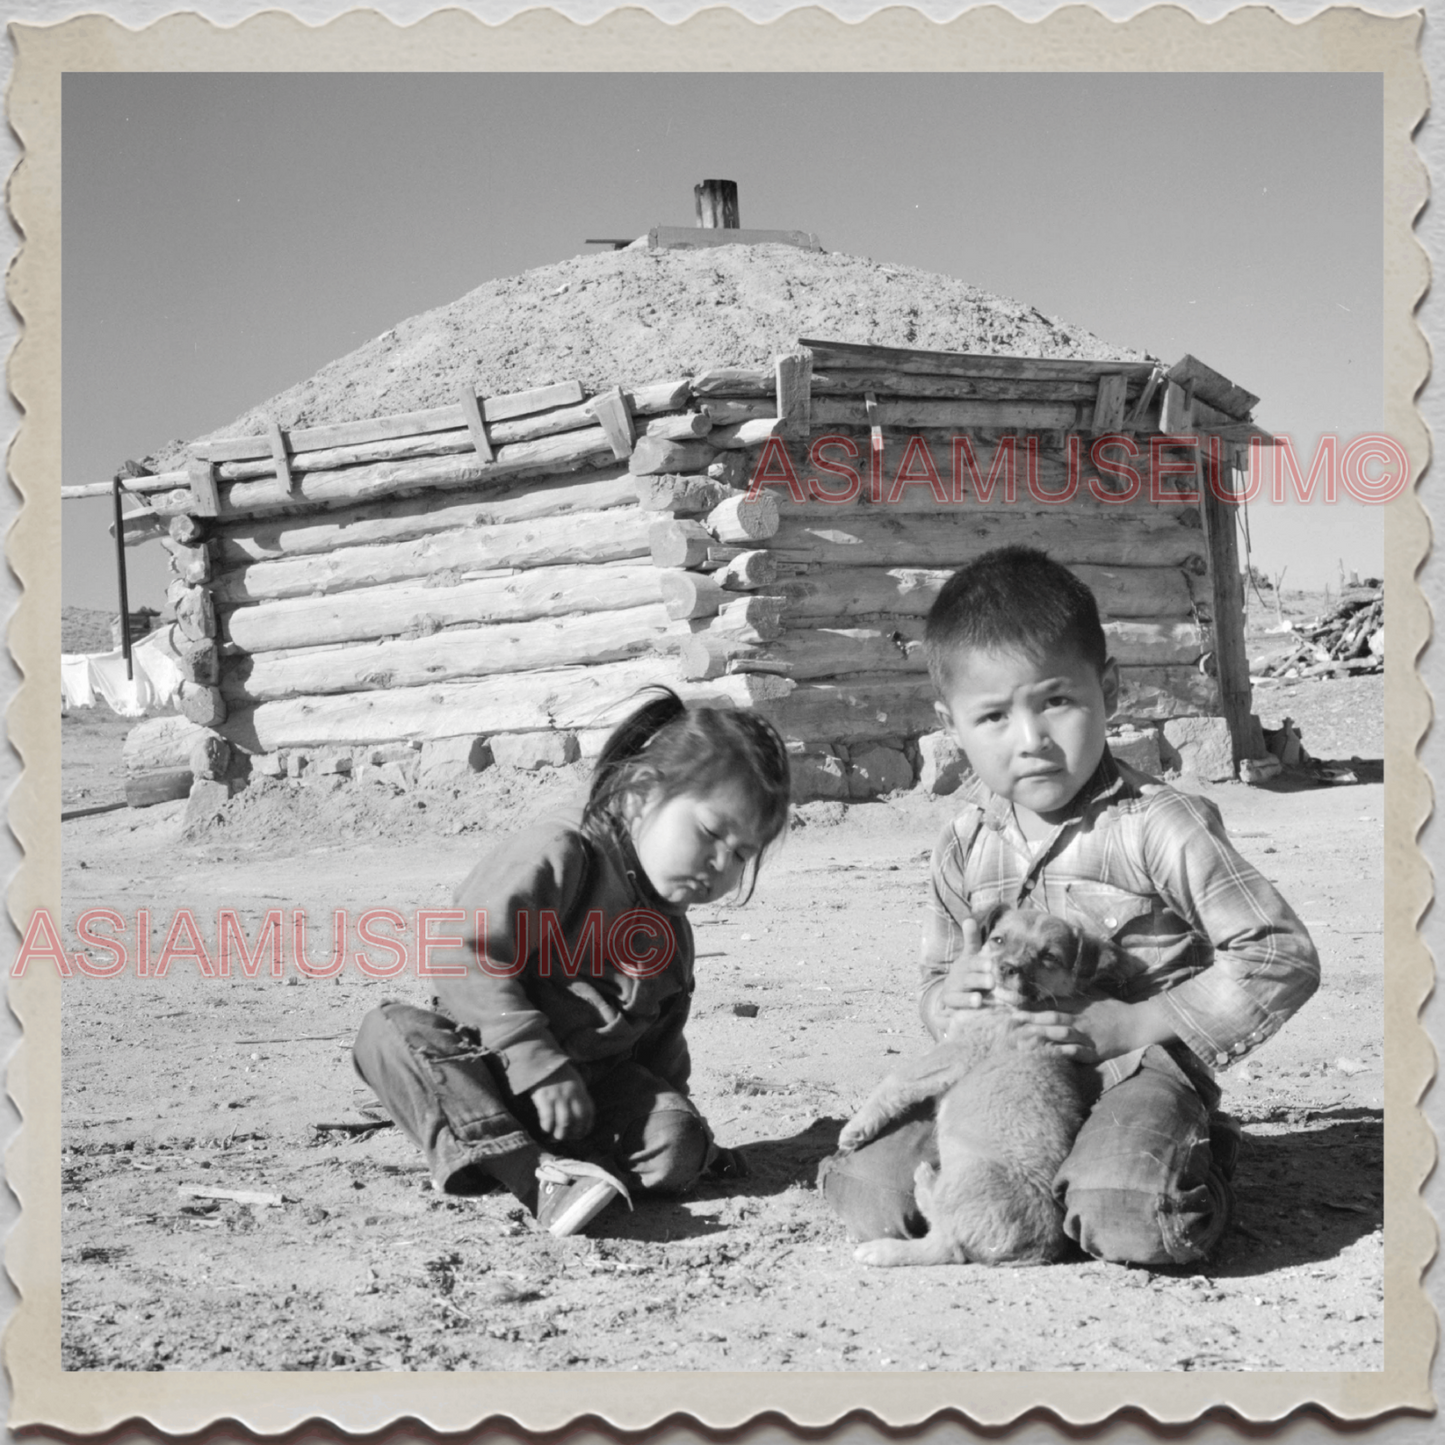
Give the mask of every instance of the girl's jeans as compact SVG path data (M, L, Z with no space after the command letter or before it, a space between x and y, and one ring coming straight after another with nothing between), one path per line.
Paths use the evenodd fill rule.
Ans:
M1151 1265L1183 1264L1205 1258L1222 1237L1233 1211L1233 1192L1210 1148L1210 1109L1196 1085L1162 1047L1146 1049L1136 1072L1103 1092L1054 1180L1056 1193L1064 1210L1064 1231L1089 1254L1103 1260ZM913 1174L924 1158L937 1163L931 1106L904 1117L887 1132L851 1154L836 1155L824 1161L818 1181L826 1197L856 1240L918 1236L928 1231L914 1200Z
M437 1186L452 1195L485 1192L496 1177L488 1163L538 1150L542 1136L531 1099L508 1090L503 1069L481 1045L478 1035L440 1014L394 1002L385 1002L364 1017L353 1051L354 1066L404 1132L422 1149ZM552 1152L590 1158L613 1169L632 1190L678 1193L692 1186L703 1170L711 1141L705 1124L692 1102L660 1078L628 1059L574 1062L592 1095L597 1117L587 1138L551 1148Z

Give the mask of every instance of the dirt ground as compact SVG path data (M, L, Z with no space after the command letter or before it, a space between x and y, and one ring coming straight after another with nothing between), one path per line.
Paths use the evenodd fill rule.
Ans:
M748 906L694 909L700 959L692 1040L696 1095L723 1143L747 1147L752 1178L604 1216L594 1237L557 1241L533 1232L509 1196L450 1201L431 1191L420 1159L393 1127L359 1137L316 1132L316 1123L364 1120L374 1101L352 1071L347 1047L362 1013L388 995L424 1001L423 981L372 981L350 966L334 979L207 979L183 961L163 979L68 980L64 995L63 1353L70 1369L1378 1370L1383 1364L1382 685L1380 677L1259 685L1255 705L1267 724L1292 715L1315 757L1360 761L1355 785L1190 785L1216 799L1240 848L1275 880L1309 925L1325 960L1322 990L1283 1032L1223 1078L1227 1106L1245 1125L1237 1226L1209 1267L1161 1273L1083 1261L1020 1271L969 1266L887 1271L862 1267L812 1183L843 1122L888 1066L926 1043L913 1006L917 938L929 848L954 804L907 793L876 804L806 804ZM492 837L581 790L580 770L529 776L484 773L466 788L397 794L377 784L237 797L224 821L182 837L183 803L76 815L64 824L64 918L91 906L150 910L154 953L176 909L192 907L211 941L217 907L233 907L253 939L266 909L307 910L310 958L329 957L332 909L440 907ZM81 811L116 798L122 720L94 711L62 720L64 808ZM190 1200L181 1185L281 1194L280 1207Z

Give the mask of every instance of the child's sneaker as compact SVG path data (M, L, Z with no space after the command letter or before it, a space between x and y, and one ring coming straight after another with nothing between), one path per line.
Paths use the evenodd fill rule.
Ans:
M539 1191L537 1213L538 1227L559 1238L578 1234L619 1195L632 1207L630 1196L624 1184L598 1165L575 1159L554 1157L544 1160L538 1167Z

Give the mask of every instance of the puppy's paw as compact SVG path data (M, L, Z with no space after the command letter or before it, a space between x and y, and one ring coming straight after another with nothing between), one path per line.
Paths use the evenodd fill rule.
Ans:
M897 1263L895 1258L897 1241L885 1239L866 1241L855 1250L855 1259L864 1264L875 1267L886 1267Z
M839 1135L836 1147L839 1153L852 1153L870 1138L872 1131L855 1119L844 1126Z

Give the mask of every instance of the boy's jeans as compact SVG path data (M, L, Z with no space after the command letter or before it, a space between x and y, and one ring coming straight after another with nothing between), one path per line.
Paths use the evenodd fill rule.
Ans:
M1151 1265L1183 1264L1206 1257L1222 1237L1233 1211L1233 1190L1212 1159L1209 1140L1210 1108L1196 1086L1165 1049L1156 1045L1146 1050L1135 1073L1102 1093L1054 1181L1064 1214L1064 1231L1089 1254L1104 1260ZM824 1160L819 1185L856 1240L923 1235L928 1228L913 1199L913 1174L920 1161L938 1162L930 1106L904 1118L889 1131L853 1153Z
M513 1094L475 1033L432 1011L387 1001L364 1016L353 1051L354 1066L404 1132L422 1149L437 1185L447 1193L464 1194L483 1191L495 1176L487 1163L536 1150L543 1137L529 1096ZM575 1064L592 1095L597 1117L587 1138L555 1148L556 1153L598 1157L611 1165L631 1190L678 1193L692 1186L703 1170L710 1141L706 1126L692 1102L651 1072L626 1058Z

